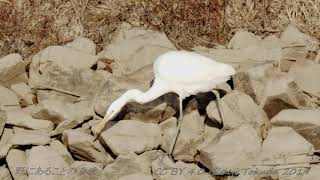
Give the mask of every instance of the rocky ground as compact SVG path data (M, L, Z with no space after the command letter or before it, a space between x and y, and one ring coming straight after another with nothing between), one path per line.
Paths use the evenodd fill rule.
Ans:
M128 89L137 88L144 90L148 89L153 78L152 64L156 57L167 51L176 49L164 34L140 28L132 28L124 23L122 30L112 43L97 53L96 46L92 41L80 37L63 46L50 46L33 55L32 61L25 60L18 54L10 54L0 59L0 180L43 179L67 179L150 180L154 179L161 180L254 179L311 180L320 178L319 152L320 148L320 84L318 78L320 74L320 44L318 40L302 33L293 25L288 26L279 36L271 35L263 39L245 31L238 31L227 45L215 48L195 47L194 51L222 62L232 64L238 71L229 84L220 85L226 92L220 101L224 117L222 127L216 101L212 94L202 94L186 99L180 134L171 160L167 154L173 142L178 114L176 94L167 94L152 102L142 105L135 103L128 104L117 118L106 126L98 141L94 141L92 130L101 119L110 103Z

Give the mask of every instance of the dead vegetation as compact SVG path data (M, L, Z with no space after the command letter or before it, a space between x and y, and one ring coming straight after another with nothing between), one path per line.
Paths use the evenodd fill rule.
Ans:
M50 0L46 1L26 0L0 0L0 56L15 52L21 53L24 57L28 57L46 46L65 43L80 35L91 39L97 44L98 52L113 38L119 24L124 21L136 26L140 26L165 32L175 45L182 48L189 48L199 45L211 47L217 44L223 44L231 37L232 33L239 29L247 29L261 36L282 31L290 23L296 24L302 31L320 39L320 0L257 0L175 0Z

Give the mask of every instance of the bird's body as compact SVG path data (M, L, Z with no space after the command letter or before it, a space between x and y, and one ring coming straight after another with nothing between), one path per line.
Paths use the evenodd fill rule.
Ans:
M134 101L143 104L151 101L167 93L172 92L176 93L179 97L180 114L179 119L182 119L182 100L187 97L202 92L207 92L213 90L219 83L226 82L235 72L234 68L230 65L218 62L212 59L193 52L183 51L170 51L164 54L163 54L156 59L153 67L155 76L153 85L146 93L136 89L129 90L116 100L110 105L103 120L95 129L95 133L99 134L107 122L118 114L126 103Z

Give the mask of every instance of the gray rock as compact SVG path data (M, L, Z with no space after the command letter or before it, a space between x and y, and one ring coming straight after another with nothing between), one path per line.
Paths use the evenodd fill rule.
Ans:
M14 127L14 133L10 140L10 143L14 145L43 145L48 144L50 140L50 136L49 133L41 130L28 130Z
M5 87L1 86L0 87L0 103L3 107L1 108L6 111L12 110L16 110L21 108L20 106L19 99L15 93L9 89Z
M320 136L320 109L301 110L289 109L285 109L287 110L283 110L275 116L270 120L270 126L272 127L285 126L293 128L295 131L301 135L307 140L314 145L315 149L319 149L320 147L320 141L318 137Z
M209 168L213 172L217 171L216 168L221 169L226 169L235 173L240 169L245 168L253 164L261 149L261 144L262 140L259 136L255 129L249 125L245 124L237 128L229 131L221 132L215 140L207 146L201 149L200 150L200 161L205 167ZM215 172L219 174L223 172Z
M163 156L165 157L160 157L154 161L152 163L152 169L153 175L156 179L163 180L170 180L174 179L175 180L215 180L215 178L206 173L204 169L202 169L195 164L189 163L185 163L182 161L177 161L175 164L170 158L169 160L168 156Z
M21 56L18 54L10 54L1 58L0 59L0 86L4 86L9 88L12 84L23 82L27 82L28 78L25 70L25 66Z
M150 150L152 151L147 151L139 155L139 157L140 157L147 163L148 167L151 167L152 162L157 159L157 158L162 157L165 155L163 151L159 150Z
M247 31L242 30L238 30L229 42L228 45L229 48L236 49L243 49L247 47L254 46L258 45L260 43L261 39L259 36L254 35L254 34Z
M39 119L35 119L31 117L32 116L20 110L15 110L17 111L9 111L7 114L7 120L6 124L12 125L20 127L37 130L44 130L49 132L49 131L53 130L54 126L54 125L51 121Z
M128 24L123 24L121 31L118 35L114 40L114 41L107 45L103 51L99 53L99 57L107 58L108 59L112 59L115 61L113 69L113 73L116 75L127 75L143 67L153 63L153 62L158 56L167 51L176 49L164 33L161 33L154 31L138 27L129 27Z
M26 155L25 151L20 150L16 149L11 149L8 153L7 158L6 156L6 161L13 177L16 180L26 180L28 179L27 172L27 168Z
M232 129L240 126L243 124L249 124L253 126L257 131L260 134L262 127L268 122L268 118L265 112L255 103L251 97L241 92L234 90L229 93L222 98L220 102L221 108L223 115L223 126L228 129ZM207 107L206 111L209 118L214 119L221 123L221 119L219 111L219 108L217 108L217 101L211 101Z
M132 152L140 153L157 148L161 144L162 134L160 128L158 124L149 123L145 123L140 121L132 120L121 120L116 124L106 131L102 132L101 137L104 143L111 149L114 154L118 155L123 153Z
M103 168L103 164L99 163L90 162L84 161L75 161L71 166L70 168L75 169L75 173L72 174L69 178L73 180L86 180L90 179L95 180L101 180L105 179L103 174L102 172Z
M313 166L312 164L308 172L308 173L303 176L302 176L301 180L312 180L319 179L320 177L320 166L318 164L314 164Z
M204 134L204 141L198 146L198 150L203 148L209 145L218 135L220 131L221 130L215 127L212 127L206 124L205 123Z
M121 178L118 179L120 180L153 180L153 177L151 175L147 175L140 173L135 173L137 174L133 174L121 177Z
M13 134L13 130L11 129L5 128L1 137L0 144L0 160L5 157L12 146L12 144L10 142L11 137L12 139Z
M315 105L308 96L304 94L291 77L286 74L281 72L271 64L267 64L239 72L233 78L235 86L235 89L245 93L252 97L256 103L260 105L266 112L269 118L271 118L283 109L294 108L301 108L314 107Z
M175 136L177 132L177 119L174 117L172 117L160 123L160 127L163 135L162 140L161 147L165 152L170 153L170 149L172 146L173 145Z
M71 48L71 49L75 50L92 55L95 55L96 53L96 45L91 40L84 37L77 36L72 42L66 44L65 47Z
M27 106L34 104L36 101L36 97L32 92L31 88L25 83L17 83L19 84L15 84L11 85L11 89L17 94L20 99L21 105L22 106L24 107Z
M194 158L197 153L197 149L199 145L203 142L204 126L204 117L199 114L198 110L195 110L188 114L185 114L181 120L180 134L179 135L174 149L173 152L174 159L179 160L190 162L194 161Z
M4 128L4 127L6 123L7 119L7 115L6 111L5 111L0 108L0 138L3 132Z
M105 150L99 141L94 141L94 137L92 135L84 133L78 130L68 130L63 132L63 137L62 137L64 144L68 146L68 148L73 155L79 159L83 160L96 162L101 163L105 165L110 163L114 160L113 159Z
M0 179L3 180L12 180L12 178L9 169L4 166L0 166Z
M69 179L70 168L69 164L65 161L63 157L53 150L47 146L34 146L29 150L27 152L27 167L31 170L28 174L30 180L44 180L42 179L51 180L65 180ZM38 167L42 167L40 168L45 172L36 174L35 171ZM31 171L33 170L30 168L35 168L35 170Z
M317 79L320 75L320 64L306 64L304 65L296 65L291 68L289 72L289 74L294 80L301 89L309 94L318 98L320 98L320 83L316 83L318 82L318 79Z
M104 176L105 174L105 179L118 179L129 175L136 174L140 174L151 175L151 171L146 162L141 158L134 153L130 152L126 154L120 154L117 158L113 163L106 166L103 170Z
M261 152L259 156L258 160L259 165L286 165L291 164L308 163L312 162L312 155L314 150L314 146L300 135L294 131L291 127L275 127L270 130L267 138L263 141L262 146Z
M72 156L65 145L63 144L58 140L54 140L50 142L50 148L56 152L63 157L65 161L69 164L72 164L74 161Z

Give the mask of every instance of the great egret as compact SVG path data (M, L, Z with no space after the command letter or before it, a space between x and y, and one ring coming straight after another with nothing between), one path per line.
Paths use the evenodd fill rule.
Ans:
M235 69L230 65L218 62L205 56L195 53L187 51L170 51L159 56L154 62L153 67L155 76L154 83L148 91L142 93L140 90L134 89L129 90L111 104L110 105L102 121L94 128L94 134L97 138L108 121L114 118L128 102L136 102L143 104L151 101L167 93L172 92L176 93L179 97L179 111L178 130L173 144L170 151L170 155L172 154L180 129L180 121L183 115L182 102L186 97L202 92L207 92L215 89L218 84L229 80L231 76L235 74ZM219 95L217 91L213 91L217 98L219 106ZM222 117L221 109L220 107L220 114Z

